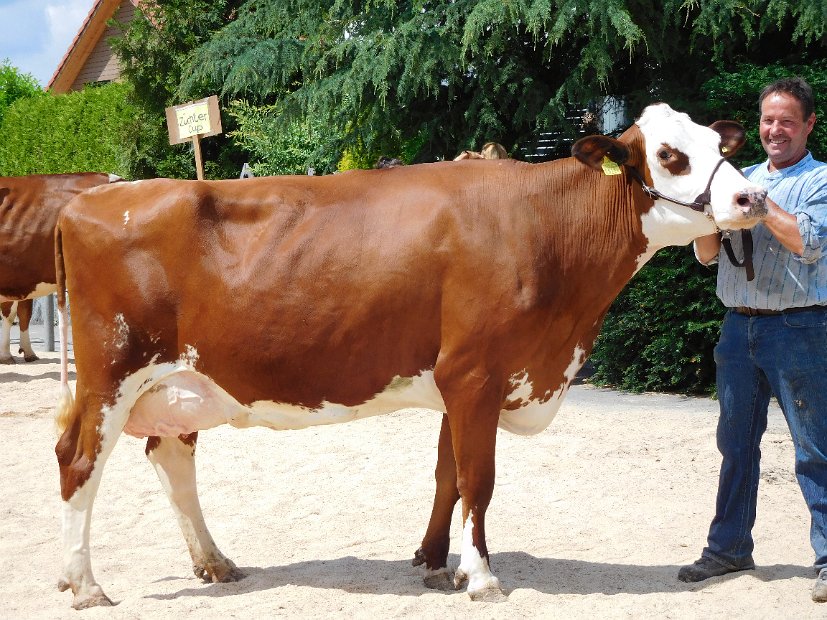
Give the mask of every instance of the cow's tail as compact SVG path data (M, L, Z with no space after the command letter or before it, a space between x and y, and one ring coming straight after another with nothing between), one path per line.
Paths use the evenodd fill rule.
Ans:
M61 381L60 388L60 394L56 409L55 422L58 434L62 434L69 425L73 409L73 397L68 380L68 316L65 268L62 243L62 231L58 222L55 232L55 258L57 289L57 299L59 326L60 350L60 362L61 366L60 377Z

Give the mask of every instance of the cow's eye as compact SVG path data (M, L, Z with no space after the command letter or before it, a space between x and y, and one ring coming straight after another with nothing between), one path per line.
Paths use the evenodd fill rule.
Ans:
M664 162L669 160L671 156L671 153L667 150L663 149L659 151L658 151L657 155L660 160Z

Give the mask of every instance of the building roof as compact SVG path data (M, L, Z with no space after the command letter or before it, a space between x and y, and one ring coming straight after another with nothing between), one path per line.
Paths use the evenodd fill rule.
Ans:
M139 6L139 0L95 0L87 16L51 78L46 89L58 95L70 91L95 48L101 44L101 40L107 30L107 22L123 4L131 4L133 8Z

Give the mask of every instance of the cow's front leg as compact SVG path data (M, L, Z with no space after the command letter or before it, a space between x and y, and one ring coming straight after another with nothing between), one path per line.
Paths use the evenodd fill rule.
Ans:
M491 572L485 534L485 515L493 493L495 474L495 453L497 426L503 397L502 385L483 369L474 369L440 387L446 404L457 471L457 486L462 502L463 533L460 564L455 573L454 582L457 589L467 580L467 591L472 600L498 601L504 598L499 581Z
M33 311L33 299L27 299L18 303L17 313L20 331L19 352L23 354L25 362L31 362L39 359L32 348L29 329ZM52 329L52 326L46 326L47 329Z
M436 486L434 502L428 527L420 548L416 551L413 565L424 565L424 583L429 588L445 590L454 588L453 580L447 567L447 560L450 542L450 525L454 508L459 496L457 485L456 467L449 423L447 415L443 415L439 439L437 464L435 472Z
M146 451L147 457L153 465L172 506L191 556L195 575L205 581L218 582L228 582L240 580L244 575L233 563L220 552L207 528L202 512L197 492L194 456L197 439L197 433L175 437L150 437L147 442Z

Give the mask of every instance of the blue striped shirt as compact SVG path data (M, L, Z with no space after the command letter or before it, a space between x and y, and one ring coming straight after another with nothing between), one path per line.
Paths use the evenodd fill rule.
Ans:
M747 282L745 269L733 266L722 249L718 261L717 294L726 307L745 306L753 308L774 310L827 304L827 164L816 161L809 152L802 160L792 166L771 173L768 168L768 161L745 168L744 173L750 180L766 188L771 199L786 211L796 216L804 248L803 254L799 256L786 249L762 223L753 228L755 279L751 282ZM736 256L742 259L743 253L740 234L736 231L732 236L732 246Z

